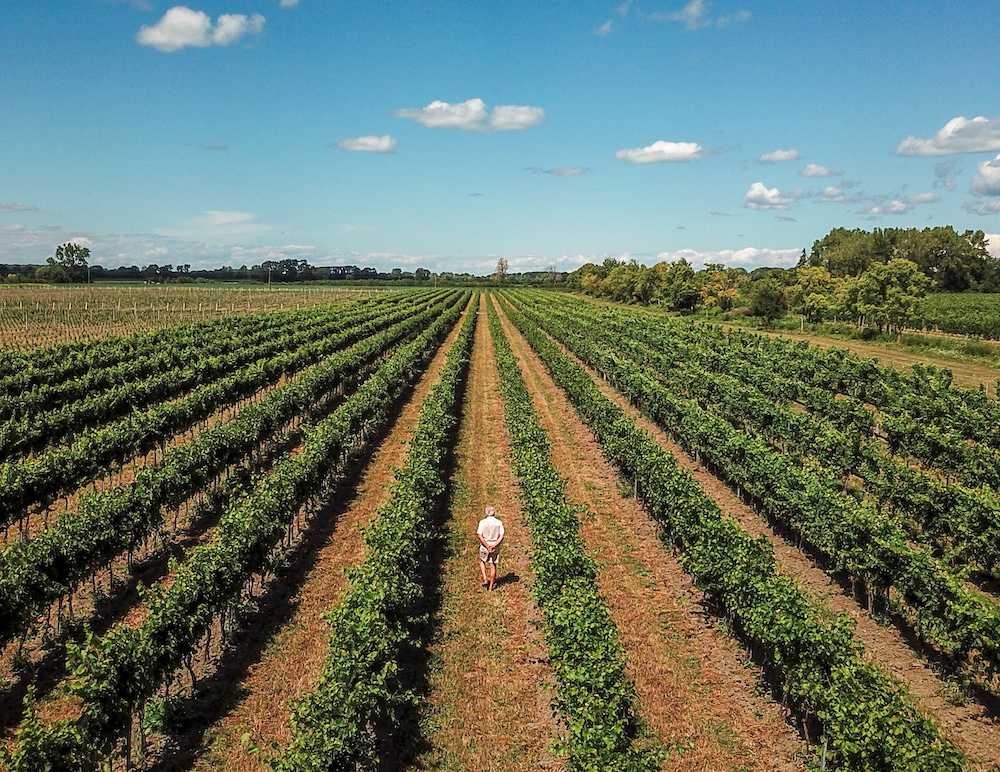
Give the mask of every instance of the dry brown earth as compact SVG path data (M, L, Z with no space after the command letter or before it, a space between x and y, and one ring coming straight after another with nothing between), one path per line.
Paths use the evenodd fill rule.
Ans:
M791 770L802 769L805 745L784 720L780 707L759 693L752 669L743 665L748 659L733 639L721 632L715 619L703 612L702 596L672 553L661 543L651 517L621 484L614 468L604 459L595 440L522 337L506 320L503 325L523 372L539 418L550 439L554 466L567 477L567 500L586 509L581 528L587 549L599 563L598 584L617 626L639 697L639 712L658 742L693 746L668 761L667 770Z
M564 768L563 760L547 751L558 731L550 707L554 678L541 637L540 616L530 595L534 577L529 565L530 534L522 519L517 486L509 465L509 446L485 306L481 306L452 478L448 528L449 554L443 566L442 600L438 631L430 647L429 693L423 707L422 731L427 747L412 767L420 770L485 772L501 769L510 772ZM486 505L494 505L506 528L496 588L491 594L480 585L476 528Z
M809 595L821 599L834 614L847 613L856 623L855 634L864 644L869 658L897 679L907 684L920 707L940 724L949 738L987 770L1000 763L1000 720L980 703L965 697L955 685L940 677L928 661L917 655L895 627L881 626L847 593L797 547L787 543L722 481L681 449L663 430L646 418L621 395L585 366L588 372L604 394L620 406L666 450L677 459L679 466L689 470L698 482L725 514L737 520L750 535L766 537L771 544L780 570L794 579Z

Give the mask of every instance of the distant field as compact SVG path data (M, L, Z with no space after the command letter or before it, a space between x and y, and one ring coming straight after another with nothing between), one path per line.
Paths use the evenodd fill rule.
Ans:
M914 326L949 333L978 336L983 338L1000 339L1000 294L963 293L959 294L940 293L930 295L922 302Z
M388 290L330 287L326 286L276 287L237 285L192 286L96 285L57 286L8 285L0 287L0 348L23 350L73 341L101 338L111 335L129 335L181 324L252 313L308 308L319 304L351 301Z

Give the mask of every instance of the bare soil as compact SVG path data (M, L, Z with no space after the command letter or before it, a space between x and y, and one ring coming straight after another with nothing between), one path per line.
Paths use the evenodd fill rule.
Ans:
M1000 377L1000 369L978 362L965 360L946 355L936 356L930 353L914 353L905 351L889 345L827 336L814 333L789 330L764 330L727 323L719 323L721 327L737 329L774 337L783 337L795 340L805 340L821 348L834 347L848 350L862 357L877 359L883 364L902 370L909 369L914 364L928 364L952 370L955 385L967 388L976 388L985 384L990 395L995 396L997 381ZM664 312L651 308L618 303L577 294L577 298L602 306L625 309L631 312L640 311L659 316L667 316ZM938 333L920 332L924 336L957 337Z
M500 769L513 772L564 768L563 760L549 753L549 743L559 732L549 708L554 678L538 627L541 618L530 596L534 578L528 559L530 535L522 517L516 482L509 467L509 446L485 306L481 307L470 367L449 502L448 551L442 573L442 605L437 620L438 630L430 646L429 692L421 707L421 734L425 747L411 769L483 772ZM491 593L481 585L476 530L486 505L493 505L506 526L496 585Z
M97 634L105 632L113 623L123 619L133 627L141 623L147 609L140 589L159 583L165 589L169 584L169 560L183 560L189 550L208 538L221 512L205 506L203 493L197 493L174 511L164 512L162 527L146 543L130 553L122 553L90 580L83 582L66 602L56 603L39 619L38 631L27 637L23 645L15 640L0 650L0 673L7 674L0 682L0 728L6 732L19 721L23 712L23 698L29 686L42 696L57 683L64 669L66 630L72 638L85 626ZM233 419L243 407L307 372L303 371L292 378L284 377L255 396L224 407L208 418L171 439L167 446L177 447L212 426ZM156 463L159 451L138 458L99 481L87 485L100 490L132 484L138 468ZM300 439L299 432L293 429L285 439L266 445L252 468L257 472L266 469L275 456L294 447ZM66 508L67 516L74 516L78 499L85 488L57 505ZM42 516L36 516L30 523L31 536L45 527ZM234 470L235 466L223 472L224 476Z
M374 517L379 507L387 501L395 470L403 465L422 402L436 381L459 329L461 320L439 349L402 408L390 431L375 451L360 480L352 502L337 515L324 543L316 545L315 554L299 558L307 563L292 593L268 611L280 621L276 625L264 615L247 634L254 638L267 636L253 647L257 656L237 657L229 664L225 687L232 695L232 704L207 727L197 726L191 736L178 738L154 769L223 769L234 772L268 771L266 760L269 747L284 745L291 737L290 704L313 686L326 656L329 629L322 615L337 603L349 585L344 569L364 561L366 551L361 528ZM242 739L245 734L264 749L261 753L249 753Z
M990 396L995 396L996 383L1000 373L995 367L975 362L958 360L951 357L912 353L882 344L836 338L808 333L801 333L783 330L779 332L757 331L763 334L807 341L813 345L824 348L835 347L848 350L862 357L879 359L879 363L902 370L907 370L915 364L928 364L952 370L955 385L965 388L975 389L982 385L987 386Z
M808 751L804 743L786 722L779 706L759 693L750 659L702 607L703 595L657 536L656 525L602 455L593 435L578 418L562 391L553 383L539 359L508 321L503 326L519 361L541 423L550 437L553 464L567 477L567 499L586 508L581 525L586 547L599 563L598 583L616 624L638 694L640 715L659 744L685 746L684 752L671 757L665 768L673 770L801 770Z
M724 513L740 523L744 530L754 536L764 536L772 545L779 570L794 579L806 593L822 601L833 614L846 613L856 622L855 633L864 644L868 658L895 678L907 685L918 706L941 726L949 738L977 762L977 767L985 770L1000 762L1000 721L993 711L964 695L956 685L942 678L928 661L919 656L896 627L880 625L856 600L797 547L788 543L761 517L721 480L703 467L664 432L629 403L627 399L607 384L581 362L603 393L618 404L668 452L676 458L679 466L688 470Z

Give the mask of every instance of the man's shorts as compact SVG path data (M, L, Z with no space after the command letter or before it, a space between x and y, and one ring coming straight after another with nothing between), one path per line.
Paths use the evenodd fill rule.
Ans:
M485 546L480 545L479 550L479 558L481 562L488 562L497 563L500 551L499 548L495 549L491 554Z

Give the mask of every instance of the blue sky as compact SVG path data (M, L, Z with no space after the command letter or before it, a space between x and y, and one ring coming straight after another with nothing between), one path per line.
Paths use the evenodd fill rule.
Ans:
M993 233L991 248L1000 255L1000 62L995 41L1000 15L997 2L763 2L755 0L626 0L622 2L431 2L427 0L193 0L185 6L154 0L25 0L0 4L0 262L42 262L63 241L83 242L105 266L159 263L212 267L294 257L319 265L351 264L489 273L501 256L516 270L570 269L611 256L650 264L683 256L695 264L788 265L833 227L953 227Z

